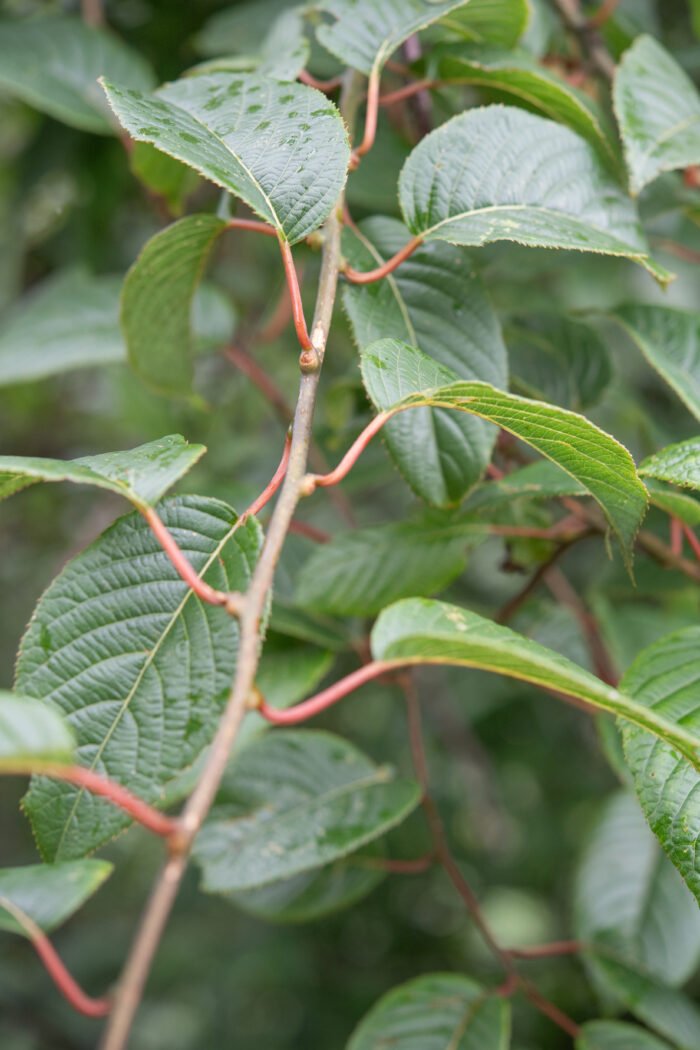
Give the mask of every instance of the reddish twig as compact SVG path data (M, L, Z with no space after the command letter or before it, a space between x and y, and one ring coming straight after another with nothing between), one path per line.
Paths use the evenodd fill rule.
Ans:
M228 597L225 593L217 590L202 580L174 539L166 526L160 518L154 508L140 508L142 514L157 538L174 567L182 579L191 589L196 596L206 603L216 606L224 606Z
M696 558L700 563L700 542L696 536L692 528L685 523L681 523L682 530L692 549Z
M439 87L446 83L445 81L425 79L415 81L391 92L386 93L379 96L378 101L379 106L387 106L407 99L421 92Z
M288 425L293 416L293 410L283 394L274 381L242 347L232 345L225 348L223 352L225 357L254 384L273 407L284 424ZM289 304L289 298L285 294L285 303Z
M387 411L378 414L363 430L334 470L325 475L307 475L303 483L303 491L305 495L309 495L318 487L327 487L334 486L348 474L371 439L391 417L395 413Z
M578 620L587 642L597 676L609 685L617 686L619 677L601 634L600 629L595 617L586 607L575 590L558 567L550 566L544 576L544 581L557 601L571 609Z
M610 18L619 4L620 0L603 0L598 10L589 18L588 22L591 27L598 29L604 25L606 21Z
M343 276L352 283L361 284L372 283L383 278L391 273L423 243L422 236L414 236L391 258L379 267L367 272L357 271L347 264L342 270Z
M554 1024L573 1038L577 1040L581 1030L579 1025L553 1003L544 997L532 982L520 975L519 982L522 989L529 1000L541 1013L549 1018Z
M289 532L303 536L317 543L322 544L328 543L332 538L330 534L306 522L302 522L294 518L289 527Z
M111 1008L111 1002L108 998L95 999L87 995L80 987L70 973L46 935L36 923L12 901L4 897L0 897L0 905L11 914L24 930L34 947L53 982L64 997L75 1010L88 1017L99 1018L107 1015Z
M227 221L227 228L240 229L256 232L275 237L278 236L278 231L272 226L266 222L258 220L243 218L232 218Z
M291 429L287 431L282 457L275 473L270 481L263 491L253 502L247 509L242 516L242 520L247 520L248 517L257 515L262 508L266 505L275 493L284 479L287 469L291 446L292 437Z
M301 82L324 93L334 91L342 85L342 77L338 76L325 80L317 79L306 70L304 69L299 72L298 78Z
M378 104L380 89L380 69L375 67L370 75L368 84L364 132L362 142L353 149L351 159L351 168L356 168L361 157L367 154L373 146L376 135L378 111Z
M683 529L681 521L677 518L671 515L670 522L670 549L675 556L682 556L683 550Z
M307 351L311 350L312 346L306 323L297 275L293 260L291 248L288 242L280 234L278 238L282 255L291 302L292 312L297 337L302 350Z
M337 702L367 682L392 670L397 666L397 662L378 661L369 663L307 700L286 709L276 709L263 700L259 706L260 713L271 723L279 725L294 725L312 718Z
M292 317L291 304L290 298L285 287L268 321L256 331L255 338L256 343L270 343L277 339L284 331ZM301 269L298 274L299 283L303 283L303 272Z
M524 959L538 959L571 954L578 954L585 950L585 945L578 941L560 941L529 947L509 949L509 953L514 957Z
M362 867L375 868L393 874L419 874L424 872L434 865L436 860L434 852L430 852L420 857L412 859L402 859L375 857L357 858Z

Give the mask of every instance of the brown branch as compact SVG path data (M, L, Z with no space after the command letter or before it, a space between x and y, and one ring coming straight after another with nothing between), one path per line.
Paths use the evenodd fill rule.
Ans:
M603 0L599 8L594 15L589 18L589 25L597 30L602 27L612 15L619 4L620 0Z
M581 600L578 594L558 567L550 566L544 574L544 581L555 598L559 603L571 609L578 621L586 639L593 662L596 675L609 685L618 686L619 676L601 634L599 626L594 616Z
M596 28L586 17L581 10L577 0L551 0L566 27L577 39L582 50L589 60L592 67L606 80L612 80L615 72L615 62L606 47Z

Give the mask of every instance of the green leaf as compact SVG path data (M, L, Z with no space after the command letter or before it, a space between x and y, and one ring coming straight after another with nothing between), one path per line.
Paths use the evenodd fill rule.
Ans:
M336 20L332 25L324 24L317 29L317 39L343 63L367 75L374 70L380 70L396 48L414 33L432 24L450 12L464 5L468 0L321 0L316 7L334 16Z
M42 378L73 369L90 367L125 360L124 344L119 325L119 300L121 277L94 277L77 268L59 272L43 282L18 302L0 331L0 386Z
M580 411L596 403L612 378L612 370L606 345L592 327L564 316L541 314L510 323L505 332L514 374L511 381L516 388L527 395Z
M374 660L398 665L439 664L466 667L490 671L574 696L650 730L686 755L700 770L700 732L676 724L675 718L645 707L628 688L618 691L564 657L513 631L465 609L435 600L412 598L397 602L382 612L375 623L371 636L371 649Z
M77 735L79 763L110 777L151 803L159 802L165 785L192 763L212 738L237 664L238 624L221 609L202 604L179 577L142 516L135 513L117 521L90 547L71 562L41 598L21 645L17 666L17 689L43 701L49 710L62 712ZM242 526L229 506L212 499L187 495L160 505L162 519L195 568L213 587L246 591L261 544L260 526L252 519ZM24 802L43 856L49 860L77 858L103 844L130 823L130 818L105 801L69 784L34 778Z
M669 1044L663 1042L645 1030L625 1022L601 1020L588 1022L581 1027L580 1032L575 1044L575 1050L670 1050Z
M529 23L531 12L528 0L471 0L468 4L448 14L442 21L446 27L462 36L479 43L495 44L507 48L513 47L524 33Z
M15 456L0 456L0 500L39 481L50 482L68 481L106 489L124 497L141 510L154 506L171 487L199 460L206 450L201 444L190 445L179 435L170 435L131 450L85 457L68 461Z
M700 419L700 313L662 306L639 304L632 304L618 308L611 316L623 328L642 352L649 363L671 387L694 416Z
M668 482L700 491L700 436L669 446L644 460L639 468L640 475Z
M642 806L653 831L694 895L700 902L700 862L696 845L700 836L700 777L689 761L673 747L632 726L624 726L623 731L625 753ZM700 627L689 627L668 635L642 651L624 676L621 688L638 703L647 705L650 710L671 720L691 732L697 732L700 726L700 699L697 685L700 674Z
M403 820L420 801L420 786L412 780L394 779L391 769L376 766L349 743L330 734L309 730L271 732L252 742L233 761L223 781L210 816L195 841L194 857L202 869L204 891L227 894L263 886L326 865L360 848Z
M635 196L662 172L700 163L700 96L691 80L664 47L651 36L644 35L637 38L623 56L616 72L613 88L613 102L620 129L629 175L630 191Z
M341 616L367 616L375 614L388 604L402 597L431 595L443 589L465 569L467 541L461 529L435 525L406 522L356 530L338 535L331 542L319 546L305 563L298 577L297 600L301 606L317 612Z
M351 322L356 343L361 348L378 339L389 337L403 340L430 353L439 364L451 369L456 378L482 380L504 387L507 381L506 353L498 321L479 276L474 272L472 262L463 250L438 242L421 247L386 279L369 285L348 285L344 291L344 304ZM391 456L416 494L441 507L459 502L479 478L489 460L495 437L494 428L477 420L427 408L419 410L409 418L400 417L387 423L384 434ZM379 217L363 221L359 227L359 238L347 232L342 247L355 269L370 270L395 254L410 239L407 229L397 220Z
M253 54L271 25L289 8L290 0L248 0L233 6L229 6L213 14L206 22L195 38L194 43L199 53L208 56L218 56L230 53L245 55Z
M0 929L26 936L27 931L7 907L6 903L18 909L45 932L49 932L61 924L81 907L83 903L97 891L113 870L113 864L103 860L85 859L49 865L40 864L13 868L0 869Z
M126 276L122 294L121 319L130 361L134 369L148 385L162 393L177 396L190 396L193 376L193 336L191 320L193 299L209 254L216 240L226 228L226 222L212 215L192 215L178 221L157 234L149 240Z
M662 984L650 976L634 969L615 959L599 955L594 958L593 966L603 977L606 988L612 992L623 1007L662 1036L666 1038L679 1050L693 1050L700 1045L700 1011L690 999L678 991ZM593 958L588 960L590 966Z
M304 7L296 7L284 11L275 19L265 37L260 48L260 61L255 70L261 75L273 77L282 81L294 81L307 64L310 52L310 44L305 32Z
M335 106L317 91L303 85L285 84L254 74L239 75L221 73L190 77L165 86L152 96L104 82L106 94L120 122L135 139L151 142L160 150L180 160L247 203L260 216L292 244L304 239L326 219L344 186L350 154L346 128Z
M69 763L73 760L76 741L72 732L62 717L36 700L0 689L0 772L11 772L15 769L25 771L30 764L53 763Z
M428 135L411 152L399 178L399 196L404 219L411 232L428 240L445 240L455 244L479 246L503 239L525 245L600 253L626 257L642 264L664 284L672 276L653 262L633 204L587 142L567 128L513 106L486 106L459 114Z
M649 479L646 483L651 503L661 509L668 514L676 517L692 528L700 527L700 501L661 482ZM639 473L644 473L641 465Z
M358 1025L347 1045L347 1050L380 1050L389 1046L394 1050L487 1050L507 1050L510 1045L510 1004L473 980L458 974L436 973L422 976L395 988L382 997Z
M147 62L109 31L88 26L78 17L49 16L41 18L3 21L0 27L0 87L35 108L73 127L100 134L115 134L115 128L97 81L103 75L128 87L148 91L155 85L155 77Z
M460 45L439 50L436 55L439 78L450 82L472 84L514 95L544 115L567 126L589 142L607 166L615 172L620 172L621 158L613 129L600 107L587 95L539 64L525 51L511 51L479 46ZM463 13L467 16L474 1L470 1Z
M586 490L582 485L554 463L548 460L539 460L518 469L500 479L482 483L470 495L464 505L464 512L489 511L512 505L514 501L559 498L563 496L586 496Z
M512 433L558 465L584 486L600 505L621 543L627 559L647 503L646 489L638 477L634 463L627 450L614 439L583 417L561 408L526 399L498 390L486 383L472 382L449 382L449 375L417 349L393 340L382 340L365 348L362 357L362 375L370 398L379 410L402 411L414 406L431 405L474 413Z
M667 984L680 985L691 976L700 960L700 911L678 873L658 845L633 794L620 790L608 800L581 861L576 884L576 938L606 948L635 968L642 969Z
M148 188L164 199L172 215L180 217L185 209L186 198L195 190L198 184L198 177L191 169L179 161L159 151L148 142L134 142L129 157L130 170Z

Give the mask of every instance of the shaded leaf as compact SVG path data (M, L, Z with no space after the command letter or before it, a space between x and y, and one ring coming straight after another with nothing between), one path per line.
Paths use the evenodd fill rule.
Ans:
M558 498L562 496L585 496L587 489L554 463L548 460L539 460L518 469L499 479L482 483L471 493L464 505L464 512L488 511L511 505L514 501L521 500Z
M305 33L304 8L300 6L282 12L274 21L262 42L259 56L260 60L256 68L259 74L276 78L282 81L294 81L308 62L310 51L310 45Z
M26 930L3 904L7 902L19 909L45 932L51 931L62 923L81 907L83 903L97 891L113 870L113 864L103 860L85 859L54 864L41 864L12 868L0 869L0 929L26 936Z
M73 127L100 134L115 134L115 128L97 79L103 75L128 87L148 91L155 85L155 77L147 62L110 31L89 26L77 17L48 16L40 18L3 21L0 27L0 86L31 106Z
M59 272L38 285L16 305L0 332L0 386L42 378L76 368L90 367L125 360L124 342L119 325L119 300L121 277L92 277L82 270L71 269Z
M619 308L611 315L623 328L642 352L649 363L672 388L694 416L700 419L700 313L662 306L633 304Z
M505 239L525 245L587 251L626 257L642 264L660 281L667 282L671 275L653 262L633 203L606 169L591 146L570 129L515 107L487 106L459 114L425 137L413 150L400 174L399 193L401 208L410 232L427 240L444 240L457 244L478 246Z
M528 0L469 0L468 4L450 13L442 20L444 25L461 36L479 43L497 44L506 48L513 47L527 29L531 14Z
M304 239L326 219L345 184L349 155L347 131L335 106L316 90L297 84L285 84L254 74L215 74L190 77L167 85L151 96L104 82L106 94L120 122L135 139L150 142L240 198L292 244Z
M133 147L129 155L129 163L132 172L146 187L164 199L172 215L179 216L184 212L186 199L198 186L198 176L189 167L172 157L159 151L148 142L133 142Z
M121 318L130 362L135 371L152 387L162 393L184 396L190 395L193 375L192 352L193 337L191 319L193 299L209 254L216 240L226 228L226 222L212 215L193 215L182 219L158 233L149 240L126 276L122 293Z
M698 490L700 490L700 437L671 445L644 460L639 468L640 475Z
M357 1027L347 1045L347 1050L379 1050L390 1045L395 1050L454 1050L505 1050L510 1046L510 1003L469 978L455 974L437 973L423 976L392 989L378 1001Z
M382 340L366 348L362 356L362 375L370 398L379 410L402 411L413 406L431 405L471 412L496 424L527 443L557 464L585 487L598 502L619 539L627 558L646 506L647 495L630 455L622 445L582 416L554 406L518 397L479 382L450 382L450 375L417 349L393 340Z
M123 496L137 507L143 509L154 506L171 487L199 460L206 450L204 446L196 444L190 445L180 435L170 435L157 441L151 442L128 451L102 454L66 461L16 456L0 456L0 500L39 481L50 482L67 481L99 487Z
M308 730L271 732L253 742L236 757L225 776L210 816L195 841L194 856L202 870L205 891L225 894L264 886L322 866L359 849L404 819L419 804L420 786L412 780L395 779L389 767L378 767L346 741L326 733Z
M373 659L394 665L445 664L491 671L574 696L650 730L688 756L700 769L700 733L695 729L677 725L674 718L663 713L650 710L631 696L629 688L618 691L564 657L513 631L466 609L435 600L412 598L398 602L381 612L370 635Z
M650 478L645 482L649 493L650 502L667 513L676 517L692 528L700 527L700 501L663 483ZM645 473L641 466L640 474Z
M26 770L28 764L49 762L54 763L70 763L73 759L76 741L69 727L60 715L34 699L0 689L0 772L11 772L15 769Z
M440 80L477 85L514 95L549 118L566 125L590 143L609 168L617 172L621 165L621 158L613 129L600 107L587 95L550 71L524 51L510 51L478 46L462 45L441 50L435 55ZM474 0L459 13L467 19Z
M336 20L331 25L323 24L317 30L317 39L343 63L368 75L374 70L380 70L396 48L415 32L426 27L455 9L464 5L468 0L321 0L316 7L334 16Z
M378 339L392 337L419 347L461 379L479 379L504 387L507 381L506 351L495 312L468 255L459 248L438 242L422 246L386 279L372 284L345 287L344 304L351 321L356 344L361 348ZM410 418L398 417L387 424L384 435L390 452L410 486L423 498L442 507L459 501L479 478L489 460L495 437L495 428L478 420L427 408L417 410ZM359 238L348 233L343 240L344 251L355 269L368 270L382 264L405 244L410 237L404 225L394 219L378 217L363 221L358 228Z
M592 327L564 316L542 314L530 315L527 319L510 323L505 332L513 370L512 385L528 396L537 398L579 411L597 402L612 377L611 364L606 345Z
M664 47L651 36L644 35L637 38L623 56L616 72L613 87L613 100L622 138L629 176L631 194L635 195L662 172L700 163L700 96L691 80Z
M17 688L45 702L47 710L63 712L78 738L77 762L106 775L153 804L161 798L164 786L192 763L211 740L227 697L237 660L238 624L221 609L202 604L181 580L140 513L117 520L90 548L72 560L41 598L21 645L17 666ZM254 520L240 526L232 509L217 500L187 495L161 505L161 517L197 571L218 589L246 591L260 547L260 528ZM95 849L130 823L130 818L105 801L69 784L34 777L24 803L42 853L46 859L71 859Z
M588 1022L582 1026L575 1044L575 1050L670 1050L669 1045L645 1030L625 1022L601 1020Z
M608 800L581 861L576 885L576 935L578 940L602 945L636 968L640 968L667 984L680 985L691 976L700 960L700 911L678 873L658 845L633 794L621 790Z

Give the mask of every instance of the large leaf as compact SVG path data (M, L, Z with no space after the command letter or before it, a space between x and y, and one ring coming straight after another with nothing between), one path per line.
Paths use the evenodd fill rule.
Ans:
M45 932L53 930L80 908L85 901L97 891L113 870L113 864L102 860L85 859L60 863L0 869L0 929L25 935L27 931L12 913L5 907L5 902L18 909Z
M323 0L316 6L336 17L332 25L324 24L317 29L317 36L320 42L343 63L368 75L374 70L380 70L395 49L411 35L465 4L468 0Z
M509 323L505 333L513 369L512 385L529 396L552 402L580 412L597 401L613 376L607 346L592 327L565 316L542 314Z
M329 543L319 546L304 565L298 579L297 599L301 605L317 612L343 616L351 615L366 616L377 613L385 606L399 598L438 593L465 569L467 543L463 530L455 527L404 522L341 533Z
M383 1050L386 1046L396 1050L507 1050L510 1044L510 1005L506 999L496 996L483 986L460 974L437 973L425 975L394 988L379 1000L357 1027L347 1045L347 1050Z
M623 728L625 753L642 806L652 829L696 898L700 901L700 859L698 848L700 837L700 777L689 761L673 747L632 726ZM640 704L693 732L700 730L700 627L688 627L663 638L643 651L625 674L621 687Z
M345 287L344 302L360 349L381 338L392 337L422 348L461 379L479 379L504 387L507 381L506 352L496 315L467 254L459 248L438 242L423 246L386 279L372 284ZM387 424L384 432L389 450L409 484L423 498L442 507L459 501L478 479L488 461L495 436L494 428L477 420L427 408L418 410L409 419L399 417ZM342 245L355 269L370 270L398 251L410 237L406 228L397 220L379 217L362 222L357 237L347 232Z
M221 73L187 78L167 85L151 96L105 82L107 97L121 123L135 139L151 142L159 149L179 159L244 201L291 243L303 240L325 220L344 186L349 158L347 131L335 106L316 90L297 84L285 84L254 74L239 75Z
M559 654L509 629L468 610L436 600L413 598L398 602L381 612L370 635L373 659L393 665L446 664L490 671L574 696L650 730L676 747L700 768L700 731L677 725L674 718L660 712L650 710L631 696L629 689L618 691Z
M383 340L367 347L362 356L362 375L370 398L380 410L401 411L416 406L431 405L474 413L512 433L558 465L584 486L600 505L627 553L627 557L646 507L647 495L630 454L617 441L583 417L563 409L500 391L486 383L450 381L450 375L417 349L393 340Z
M575 1044L575 1050L670 1050L669 1044L660 1040L649 1032L634 1025L617 1021L600 1020L588 1022L582 1026Z
M283 81L294 81L308 62L310 50L310 44L305 32L304 7L300 6L282 12L273 23L261 44L259 57L260 61L256 68L258 73L267 76L271 76Z
M620 129L629 173L630 191L635 195L662 172L700 163L700 96L691 80L661 44L650 36L645 35L638 38L624 55L617 69L613 87L614 106Z
M121 318L130 362L135 370L150 386L166 394L186 396L190 394L193 374L192 351L193 337L191 319L193 299L209 254L215 242L226 227L226 222L214 215L189 215L150 238L126 276L122 295Z
M117 520L91 547L74 559L41 598L21 645L17 666L17 689L44 701L48 709L64 713L78 740L77 760L83 765L106 775L152 803L160 800L164 786L193 762L212 737L229 690L237 659L238 624L221 609L202 604L182 581L140 513ZM246 591L260 545L260 530L254 519L240 526L232 509L217 500L186 496L161 505L162 518L196 570L215 588ZM24 803L45 859L71 859L93 850L130 823L130 818L105 801L69 784L34 777Z
M10 314L0 333L0 385L34 380L72 369L90 367L124 360L125 354L123 338L119 326L119 300L121 277L93 277L81 270L71 269L58 273L45 281L20 301Z
M640 475L668 482L690 488L700 490L700 436L669 446L644 460L639 468Z
M625 330L642 352L649 363L673 389L695 417L700 419L700 313L663 306L640 304L631 304L617 309L612 316Z
M109 31L88 26L79 18L52 16L43 18L4 21L0 27L0 86L30 105L74 127L99 134L114 134L115 129L97 79L103 75L128 87L148 91L155 85L155 78L146 61Z
M607 165L617 172L621 162L614 132L600 107L588 96L538 63L526 52L461 45L440 50L436 56L440 79L456 83L466 83L493 89L516 96L546 116L565 124L590 143ZM469 13L471 4L463 10Z
M677 872L659 847L633 794L621 790L608 801L582 859L576 886L576 935L579 940L608 948L633 966L641 968L668 984L679 985L689 978L700 960L700 911Z
M457 244L477 246L500 240L514 241L525 245L595 252L630 258L648 268L659 280L667 281L671 276L650 260L648 247L633 204L587 142L566 127L512 106L487 106L459 114L425 137L409 156L399 178L400 205L409 231L428 240L445 240Z
M468 5L457 9L443 18L444 25L461 36L479 43L495 44L508 48L513 47L526 30L531 13L528 0L470 0Z
M140 509L151 507L199 460L206 450L201 444L189 445L180 435L170 435L157 441L151 442L128 451L102 454L66 461L16 456L0 456L0 500L39 481L50 482L68 481L103 488L123 496Z
M26 771L29 766L47 763L70 763L73 759L76 742L72 732L61 716L36 700L11 692L0 690L0 772Z
M325 733L307 730L272 732L249 744L232 763L222 783L214 808L195 842L194 856L203 871L203 888L210 892L228 894L270 884L320 867L357 850L403 820L419 804L420 786L412 780L395 779L389 767L378 767L346 741Z

